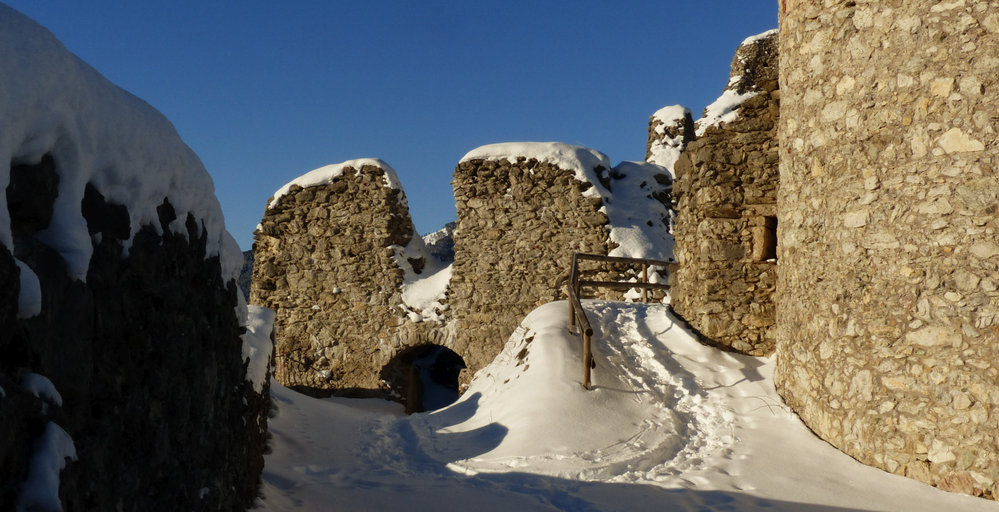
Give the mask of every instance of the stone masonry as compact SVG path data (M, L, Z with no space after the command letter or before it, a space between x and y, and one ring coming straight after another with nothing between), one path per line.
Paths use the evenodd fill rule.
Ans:
M269 206L255 236L255 259L250 302L275 310L276 379L284 385L315 394L336 393L349 396L391 396L393 391L400 395L400 378L384 383L379 373L399 351L422 343L447 344L441 322L412 322L404 307L400 289L406 272L420 273L427 262L421 258L407 259L401 252L416 236L402 189L388 184L387 173L395 174L385 163L359 163L347 166L332 182L303 188L296 185Z
M950 490L999 498L999 154L999 15L993 1L780 1L781 159L776 384L784 399L819 436L862 462Z
M675 312L706 337L719 345L751 355L768 355L774 351L774 293L776 281L776 251L778 160L776 131L780 98L777 79L777 36L771 35L749 41L738 49L732 63L731 78L722 101L730 97L744 98L733 121L717 122L707 115L697 122L697 138L688 144L674 166L673 201L677 216L674 230L676 267L671 277L671 305ZM650 124L650 146L658 134Z
M463 160L454 173L453 185L457 208L457 230L454 237L455 264L449 294L459 335L456 346L472 373L491 362L526 314L542 304L565 298L565 285L573 252L608 253L607 215L599 211L604 202L598 196L586 197L583 193L595 185L575 178L574 171L543 160L521 156ZM605 176L610 168L593 169Z

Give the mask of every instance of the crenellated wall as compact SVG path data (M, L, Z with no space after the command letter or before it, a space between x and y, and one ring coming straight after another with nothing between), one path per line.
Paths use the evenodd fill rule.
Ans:
M778 303L776 386L787 402L818 435L862 462L950 490L999 498L999 331L999 161L999 16L992 1L799 1L780 1L780 78L781 82Z

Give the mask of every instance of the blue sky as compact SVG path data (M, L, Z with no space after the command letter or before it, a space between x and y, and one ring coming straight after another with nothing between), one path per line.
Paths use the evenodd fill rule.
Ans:
M115 83L163 111L211 172L230 232L248 250L268 197L286 182L319 166L360 157L383 158L399 172L418 231L430 232L455 218L450 182L455 165L465 153L484 144L513 141L561 141L588 146L606 153L613 162L644 159L648 116L663 106L680 103L698 115L724 88L734 50L745 37L777 27L777 0L675 1L332 1L241 1L16 0L6 2L51 30L66 46Z

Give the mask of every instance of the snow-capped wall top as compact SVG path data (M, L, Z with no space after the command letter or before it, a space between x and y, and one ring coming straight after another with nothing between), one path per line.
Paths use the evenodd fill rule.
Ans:
M268 205L268 209L274 207L282 196L286 195L292 186L296 185L304 188L315 186L330 184L343 174L347 168L353 169L356 174L365 165L378 167L384 171L384 186L401 190L401 185L395 170L385 162L380 159L372 158L362 158L329 165L316 169L296 178L276 191Z
M602 167L604 171L611 169L610 161L605 154L589 148L558 142L513 142L486 145L472 150L462 158L461 162L473 160L500 160L505 159L514 163L520 157L546 162L567 170L574 171L576 180L589 183L594 186L584 192L584 196L606 196L607 192L598 179L597 168Z
M740 46L745 46L753 44L770 36L778 33L778 29L775 28L756 35L751 36L744 39Z
M670 210L655 196L670 193L672 182L668 168L651 163L623 161L613 168L611 187L614 191L613 195L606 203L604 208L609 221L609 239L619 245L609 252L610 256L668 260L672 258L674 242L669 230Z
M709 127L735 120L738 115L738 108L747 100L760 93L753 68L759 64L756 59L750 56L758 55L765 46L759 46L778 33L776 28L747 38L740 44L733 59L731 72L729 81L721 96L714 102L706 107L702 117L696 123L696 135L700 137Z
M687 137L693 137L688 133L684 133L687 128L691 114L689 109L681 105L672 105L660 109L652 115L655 136L650 144L648 162L665 167L673 175L673 167L686 145Z
M156 208L168 197L178 217L169 227L174 232L187 235L184 225L188 212L203 224L208 239L207 256L221 255L223 277L236 278L241 260L237 244L224 229L224 219L211 179L196 155L183 143L170 122L148 104L116 86L70 52L50 32L8 6L0 5L0 124L0 185L4 189L10 182L9 163L34 164L50 153L57 165L59 181L51 224L37 236L61 254L73 279L85 280L92 252L92 241L80 207L86 186L90 182L108 201L126 206L131 224L131 236L125 243L126 250L142 225L161 230ZM6 195L0 193L0 243L12 250L14 243Z
M690 110L682 105L670 105L662 108L655 112L652 117L657 120L661 121L664 124L656 126L656 133L664 133L665 126L675 124L681 122L685 119L685 116L690 114Z

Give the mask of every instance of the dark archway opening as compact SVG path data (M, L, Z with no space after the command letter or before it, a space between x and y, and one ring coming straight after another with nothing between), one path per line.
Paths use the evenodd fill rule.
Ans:
M393 393L406 407L406 413L412 413L430 411L442 408L456 401L459 395L458 378L461 370L466 367L463 358L449 348L438 345L426 344L404 350L391 359L382 370L380 376L382 380L388 384Z

